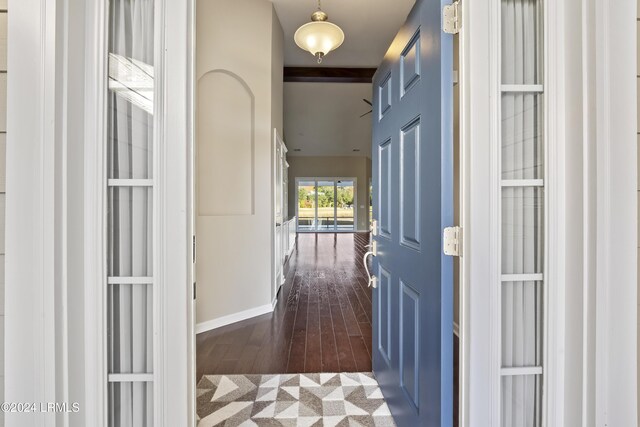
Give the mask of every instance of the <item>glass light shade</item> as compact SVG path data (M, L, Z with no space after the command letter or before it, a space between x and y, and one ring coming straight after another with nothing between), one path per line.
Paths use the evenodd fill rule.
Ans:
M334 24L326 21L317 21L315 22L310 22L301 26L296 32L294 36L294 40L299 47L308 51L315 56L319 53L324 55L337 48L343 43L345 37L341 28Z

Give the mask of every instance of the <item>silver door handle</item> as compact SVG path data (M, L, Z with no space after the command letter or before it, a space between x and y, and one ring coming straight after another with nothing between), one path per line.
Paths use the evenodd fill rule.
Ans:
M375 254L373 251L369 251L364 254L363 261L364 265L368 278L368 286L370 287L377 288L377 279L375 275L371 275L370 271L369 270L367 262L367 258L370 256L375 256Z

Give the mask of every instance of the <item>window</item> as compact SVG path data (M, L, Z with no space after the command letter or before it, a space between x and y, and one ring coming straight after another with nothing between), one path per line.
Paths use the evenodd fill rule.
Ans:
M545 146L544 134L543 87L543 17L541 0L501 0L501 130L500 134L501 170L501 298L501 424L505 427L514 426L533 427L542 425L543 345L545 243L545 172L544 168Z
M107 200L107 255L108 275L107 282L108 420L109 426L153 426L153 374L154 368L153 351L154 341L153 243L154 229L152 220L154 209L153 153L154 141L154 49L155 45L154 0L114 0L109 3L108 71Z
M355 231L356 179L352 178L339 179L335 178L326 179L312 178L297 179L297 230L301 232L307 231L315 232Z

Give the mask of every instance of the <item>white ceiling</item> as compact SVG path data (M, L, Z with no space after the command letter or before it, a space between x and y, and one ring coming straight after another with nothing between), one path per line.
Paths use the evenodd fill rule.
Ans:
M371 100L372 85L365 83L284 83L284 113L285 123L284 136L289 156L370 156L372 132L371 113L361 119L360 116L371 109L362 99ZM301 149L300 153L293 150ZM360 152L353 152L357 148Z
M322 8L329 16L329 21L339 25L345 33L345 41L341 47L327 55L321 66L330 67L378 67L395 35L406 19L416 0L322 0ZM309 53L297 47L293 39L295 31L303 24L310 21L310 14L317 9L317 0L272 0L283 29L285 38L285 66L318 66L314 57Z

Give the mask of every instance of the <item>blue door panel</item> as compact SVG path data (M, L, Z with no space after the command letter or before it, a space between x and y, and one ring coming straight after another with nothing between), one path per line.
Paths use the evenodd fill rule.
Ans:
M420 77L420 31L419 29L409 42L401 54L400 63L401 87L401 93L403 97L418 81Z
M419 378L420 358L419 360L420 326L420 298L418 292L401 280L400 285L400 356L399 360L400 364L400 375L401 385L403 389L407 394L417 413L420 405L419 396L420 387Z
M401 197L400 204L400 239L401 244L419 251L420 247L420 166L419 158L420 150L420 120L418 117L402 129L400 141L400 193Z
M389 72L382 80L377 86L378 90L376 91L378 95L377 97L378 101L377 106L378 116L380 120L385 117L384 116L390 109L392 105L392 86L391 73Z
M380 194L380 201L378 215L378 219L380 226L381 235L387 238L391 238L391 213L393 208L392 199L392 184L391 180L392 174L392 146L391 139L387 139L380 146L379 178L380 177L378 186Z
M445 2L438 0L418 0L407 21L399 32L374 78L373 92L374 116L372 157L374 218L378 221L377 254L374 261L379 285L373 294L374 326L373 368L398 427L451 427L453 411L453 261L442 253L442 230L453 223L453 162L452 149L453 127L452 36L441 32L441 12Z
M379 264L378 274L379 282L379 288L377 304L376 306L378 322L377 328L378 334L378 338L375 342L379 351L387 365L390 366L390 362L392 355L391 350L391 338L393 334L391 327L391 294L392 290L390 274Z

